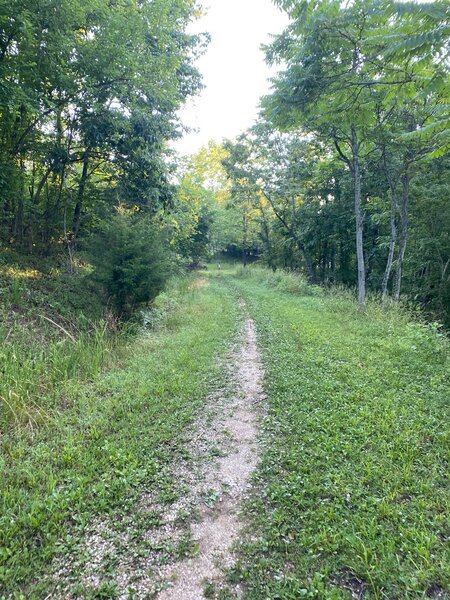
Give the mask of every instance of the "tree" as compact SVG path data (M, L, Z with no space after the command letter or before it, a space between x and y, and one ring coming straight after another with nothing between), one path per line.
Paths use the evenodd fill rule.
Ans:
M298 211L302 203L303 180L308 178L305 157L308 145L306 141L300 141L293 136L283 135L273 131L267 124L261 122L239 138L236 144L228 143L229 157L223 163L232 182L232 196L240 201L256 207L261 215L266 251L271 255L267 209L275 216L302 256L309 280L315 282L314 268L305 243Z
M0 201L1 242L16 244L31 251L46 250L64 243L72 251L82 233L119 203L140 207L143 212L154 213L172 202L174 190L168 179L166 141L179 135L177 110L187 97L197 91L201 82L192 62L202 46L202 38L185 34L187 25L194 15L195 8L190 0L162 0L158 2L142 2L112 3L107 0L71 0L36 2L29 0L3 0L0 5L0 166L3 174Z
M426 139L433 135L434 141L433 157L445 155L450 148L450 121L448 71L448 60L449 54L448 41L450 34L450 9L447 0L436 0L432 2L421 3L411 2L390 2L386 4L385 18L391 22L390 31L382 31L375 37L384 36L385 44L384 55L387 60L396 64L401 64L407 61L421 65L425 64L432 66L426 71L420 73L420 86L417 92L417 100L428 101L431 95L438 99L432 117L414 131L409 133L409 137Z
M286 68L274 81L275 92L264 101L266 115L277 126L285 130L302 128L333 142L338 155L348 168L353 180L354 204L358 274L358 302L363 307L366 291L366 261L364 255L364 211L362 193L363 162L373 151L373 136L378 124L377 115L381 113L384 119L400 101L413 95L420 77L430 72L431 59L420 64L409 61L393 60L386 64L385 57L390 26L383 3L364 0L343 7L340 2L323 1L299 5L288 2L280 2L294 19L288 28L267 50L268 60L286 62Z
M168 248L161 229L148 218L143 218L138 214L121 210L109 221L102 226L90 242L89 255L94 268L94 278L102 284L108 296L121 316L130 316L137 307L154 299L162 289L171 272L171 266Z

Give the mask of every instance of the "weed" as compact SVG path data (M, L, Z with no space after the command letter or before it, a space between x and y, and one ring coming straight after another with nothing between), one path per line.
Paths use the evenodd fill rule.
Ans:
M173 497L173 486L166 466L178 455L186 429L203 405L218 375L215 356L226 348L235 332L237 311L230 294L211 286L176 295L176 302L167 318L172 320L172 325L133 339L120 353L114 352L114 369L99 374L93 366L90 381L84 377L90 367L84 360L102 353L102 330L84 339L84 344L74 344L64 333L59 345L43 347L42 356L34 365L44 377L44 364L53 366L43 382L53 381L52 396L48 396L48 383L43 387L45 400L34 390L37 405L49 408L46 427L34 426L32 437L26 427L10 428L2 434L0 492L0 596L17 591L29 597L46 597L57 584L42 576L47 571L53 557L67 554L70 548L82 547L80 541L89 529L89 525L97 516L114 512L117 523L133 510L140 496L148 489L161 490L168 500ZM22 354L28 362L24 374L32 371L33 357ZM177 551L193 552L191 542ZM12 377L18 378L20 371L15 367ZM88 351L84 347L89 343L95 346ZM105 588L105 593L113 594L113 589ZM68 376L65 384L57 383ZM24 390L26 377L20 384Z
M448 597L450 588L448 461L448 341L437 325L420 325L409 308L394 306L382 309L378 299L369 299L365 313L358 312L351 292L311 290L295 274L271 273L254 267L241 270L236 278L224 270L210 274L207 285L173 284L155 304L150 333L135 338L119 353L107 343L107 324L88 325L48 312L42 342L28 343L21 312L1 326L3 337L1 394L11 408L4 408L0 461L0 592L15 597L46 597L55 589L44 575L52 558L76 551L95 517L109 514L137 540L144 525L136 521L132 532L126 524L145 490L159 491L161 502L172 502L180 491L170 477L168 467L180 454L186 429L194 420L218 377L215 355L226 347L236 329L237 300L243 297L256 326L264 365L268 411L264 424L261 462L246 509L249 532L228 582L243 584L246 598L342 600L354 597L407 600ZM114 597L113 562L106 564L105 580L95 589L80 588L80 596L89 598ZM176 548L161 548L162 557L194 554L198 549L187 536ZM100 372L106 355L114 356L114 369ZM204 496L211 506L219 499L213 489ZM226 598L228 591L210 588L208 592ZM43 331L27 315L35 333Z

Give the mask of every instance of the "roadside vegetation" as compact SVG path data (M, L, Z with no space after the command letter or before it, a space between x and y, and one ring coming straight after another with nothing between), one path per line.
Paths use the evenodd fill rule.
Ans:
M70 379L89 379L105 364L118 336L117 319L103 304L103 297L98 287L89 275L89 270L86 265L80 264L73 273L69 273L64 262L60 263L56 260L34 260L12 253L4 253L1 258L0 269L0 334L3 342L1 347L0 410L0 429L28 427L31 432L36 426L47 421L50 411L58 407L60 388Z
M353 597L379 599L446 598L450 590L449 568L450 500L448 492L449 428L449 342L437 326L420 323L398 306L383 310L379 301L368 301L365 314L359 313L352 297L344 291L328 293L305 285L301 278L249 269L240 271L231 284L246 301L258 328L258 339L266 371L264 388L268 396L268 414L264 424L262 461L256 479L256 489L246 507L252 537L242 550L242 561L232 576L242 580L248 589L246 599L289 598L343 599Z

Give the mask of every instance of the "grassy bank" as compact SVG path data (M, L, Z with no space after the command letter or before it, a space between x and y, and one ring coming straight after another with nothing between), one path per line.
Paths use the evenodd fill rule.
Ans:
M114 518L120 520L128 512L145 489L154 488L170 495L171 483L163 466L173 459L178 450L177 441L202 405L205 397L219 375L215 359L229 341L235 330L236 314L233 300L229 294L218 295L212 285L186 284L165 294L157 303L157 311L149 318L154 328L150 333L139 337L115 359L114 368L87 381L71 377L59 390L58 403L48 416L44 425L33 428L8 428L1 437L0 574L0 596L23 593L30 598L46 597L53 592L41 577L56 553L65 554L77 545L86 527L96 516L114 511Z
M254 541L244 546L241 564L234 575L245 582L248 600L314 598L322 600L358 598L379 599L447 598L450 593L450 501L448 471L449 448L448 343L435 329L415 323L401 308L384 312L376 302L368 303L367 314L359 314L352 299L345 294L330 295L316 289L306 289L294 276L272 275L264 273L235 278L231 285L244 297L257 324L266 372L265 385L268 396L268 415L264 425L264 451L257 479L257 490L247 507Z
M72 274L68 272L65 265L56 259L33 259L2 252L0 259L0 357L1 368L0 389L0 430L8 430L12 427L34 429L44 424L53 410L57 410L62 386L71 379L87 380L95 375L107 362L108 358L119 341L117 321L104 305L101 293L90 278L88 269L80 264Z

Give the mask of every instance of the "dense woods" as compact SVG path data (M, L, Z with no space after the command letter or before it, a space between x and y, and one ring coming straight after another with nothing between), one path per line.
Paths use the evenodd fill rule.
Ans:
M231 196L243 206L251 198L259 228L256 247L270 267L302 268L311 282L357 286L360 306L364 304L367 289L381 293L384 301L407 294L442 318L449 311L450 208L447 186L449 176L448 39L450 14L448 4L439 2L416 5L360 1L347 6L329 1L312 3L279 2L292 18L289 27L266 48L267 60L282 67L273 84L273 94L263 99L262 121L227 146L229 156L224 164L232 184Z
M302 270L311 283L356 285L360 306L364 305L367 290L380 293L385 301L407 295L441 320L447 319L450 303L449 178L448 43L450 20L446 1L419 4L364 0L343 6L339 1L277 2L290 18L290 25L265 49L267 60L280 67L271 95L263 98L260 121L234 141L212 143L195 157L176 162L167 142L183 133L176 112L186 98L200 90L201 82L194 61L207 42L207 36L187 35L186 25L201 12L190 0L163 0L156 2L113 2L105 1L27 2L3 1L1 10L0 97L0 244L37 256L59 253L72 269L76 252L92 248L103 281L107 270L98 264L98 249L121 236L123 268L131 272L126 254L146 253L144 243L136 251L137 221L146 219L156 236L140 264L169 264L168 255L195 263L222 252L245 261L259 259L272 268ZM134 305L125 283L115 303L122 308ZM141 300L152 299L159 286L137 296ZM164 254L162 261L152 259L153 254ZM105 282L109 292L118 284Z

